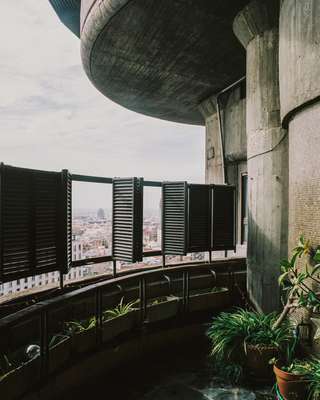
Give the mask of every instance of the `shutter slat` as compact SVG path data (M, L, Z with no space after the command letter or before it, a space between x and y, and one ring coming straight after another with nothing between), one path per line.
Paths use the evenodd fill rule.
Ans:
M162 251L164 255L185 255L187 251L187 182L164 182L162 185Z
M212 250L235 250L235 196L235 186L219 185L213 185L213 198L212 205L213 209L212 216Z
M113 180L113 215L112 238L112 252L114 260L123 261L132 263L142 261L143 257L143 182L143 178L117 178Z

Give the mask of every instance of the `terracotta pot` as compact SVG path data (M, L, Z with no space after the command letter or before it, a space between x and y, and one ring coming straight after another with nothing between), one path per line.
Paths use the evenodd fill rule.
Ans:
M307 399L308 393L308 386L309 382L306 379L305 375L299 375L286 372L281 369L279 365L274 365L273 369L276 376L277 383L280 393L285 400L298 400Z
M273 378L272 370L272 366L269 361L274 358L278 358L279 354L279 349L275 346L252 345L252 344L245 343L245 349L246 359L245 363L250 375L254 378L261 380L267 381Z

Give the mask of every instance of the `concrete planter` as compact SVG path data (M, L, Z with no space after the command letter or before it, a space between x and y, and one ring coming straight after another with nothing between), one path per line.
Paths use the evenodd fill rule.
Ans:
M175 317L177 315L179 307L179 298L177 297L171 296L160 299L159 303L154 304L150 303L147 307L146 314L146 322L150 322L150 323L168 319Z
M95 328L91 328L80 332L73 335L71 338L72 353L77 354L82 354L94 349L96 346L96 330Z
M50 374L55 372L68 362L71 356L72 345L72 341L71 338L67 337L65 338L64 338L58 343L50 348L49 355L49 372Z
M196 294L189 296L189 312L200 311L211 310L229 307L231 303L230 294L228 288L223 288L218 292L209 292Z
M132 330L136 324L138 320L139 316L139 310L134 310L124 315L107 320L103 322L102 335L102 341L107 342L126 332L128 332Z
M15 399L19 397L32 388L39 382L40 378L40 371L41 365L40 358L38 355L37 357L23 364L0 379L0 395L1 399Z

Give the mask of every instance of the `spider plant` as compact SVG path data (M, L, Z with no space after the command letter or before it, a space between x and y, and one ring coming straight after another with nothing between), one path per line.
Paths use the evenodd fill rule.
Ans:
M276 313L266 314L262 314L241 309L237 309L234 313L222 313L214 319L207 333L212 345L211 354L217 361L227 361L231 359L233 354L241 348L244 349L245 343L252 344L258 346L275 346L281 350L285 348L292 339L292 328L286 321L282 325L275 329L272 328L277 318Z
M65 326L67 334L72 335L80 333L86 331L95 327L96 325L96 317L91 317L91 318L79 321L70 321L65 323Z
M125 315L134 310L134 306L138 303L139 299L128 303L124 303L124 298L122 297L119 304L114 308L112 309L106 310L103 314L104 320L107 320L119 317Z
M307 379L310 383L309 388L310 395L309 393L309 399L315 400L319 400L320 398L320 360L317 358L312 358L302 365L302 372L306 374Z

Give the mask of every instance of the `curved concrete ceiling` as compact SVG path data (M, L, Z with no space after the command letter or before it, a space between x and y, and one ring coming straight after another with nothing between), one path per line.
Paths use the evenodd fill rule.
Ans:
M158 118L178 122L203 125L203 119L198 109L199 103L245 75L245 51L233 34L232 25L234 17L249 1L244 0L82 0L82 14L81 51L83 64L89 78L98 90L115 102L131 110Z
M81 0L48 0L64 25L70 29L76 36L80 37L80 16Z

